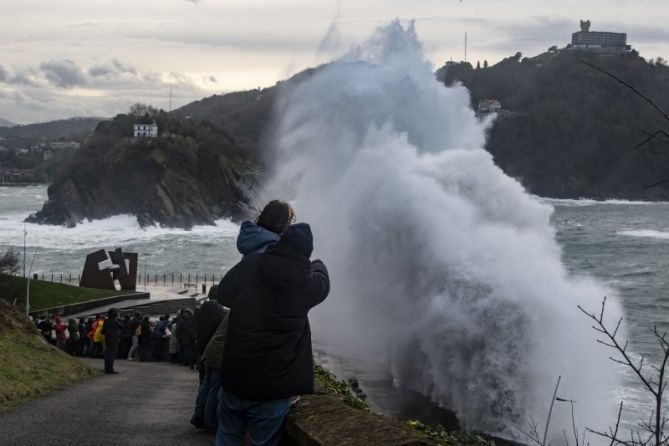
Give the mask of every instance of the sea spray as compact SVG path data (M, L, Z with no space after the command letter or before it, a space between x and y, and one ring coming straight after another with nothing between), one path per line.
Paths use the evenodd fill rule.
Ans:
M577 311L577 303L596 310L603 296L612 293L592 280L569 277L561 260L561 251L549 222L552 207L527 194L518 182L506 176L483 148L487 123L475 119L468 93L462 86L447 88L436 81L411 23L405 28L396 20L342 59L322 67L296 85L284 86L276 111L278 120L275 142L277 157L275 180L267 190L273 195L293 200L300 220L312 223L316 239L316 254L325 260L331 271L332 295L312 313L313 334L327 343L333 354L351 358L373 358L387 366L399 387L418 390L443 406L455 409L466 428L516 434L510 426L544 418L558 374L563 376L560 397L576 399L579 423L600 429L614 421L608 396L616 381L604 347L598 344L587 320ZM552 422L558 436L570 422L569 407L557 407ZM608 314L612 319L621 312L614 298L609 300Z

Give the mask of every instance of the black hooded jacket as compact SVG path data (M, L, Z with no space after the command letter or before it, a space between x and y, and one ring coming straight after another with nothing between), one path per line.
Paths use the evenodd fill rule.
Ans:
M269 247L265 253L248 255L227 273L218 287L218 299L221 304L231 309L221 372L221 385L227 391L244 399L264 401L287 398L296 395L313 392L313 364L310 327L307 314L310 309L323 301L329 293L329 279L327 269L321 261L310 261L312 239L308 224L299 224L288 227L278 243Z
M222 306L217 301L206 301L200 308L195 311L193 318L193 325L198 347L198 354L201 355L211 338L223 319L226 312Z

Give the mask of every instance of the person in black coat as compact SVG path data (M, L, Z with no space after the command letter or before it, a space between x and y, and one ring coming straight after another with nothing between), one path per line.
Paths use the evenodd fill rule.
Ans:
M179 346L182 360L182 365L190 366L193 370L195 363L196 365L195 334L193 323L193 311L188 308L183 310L182 309L181 318L177 325L176 335L179 342Z
M126 359L130 350L132 342L132 336L133 334L131 325L131 321L129 315L125 315L122 321L123 327L121 331L120 336L119 346L117 354L117 359Z
M140 327L139 344L139 353L140 361L146 361L150 358L151 350L151 338L152 336L151 323L148 315L145 315L141 321Z
M309 225L302 223L291 226L283 232L278 242L267 249L265 253L248 255L228 272L218 286L218 301L231 309L221 372L221 391L219 395L219 419L216 445L242 445L247 428L254 445L276 445L280 439L282 425L290 407L291 397L301 394L312 393L314 389L313 363L308 311L326 298L330 289L328 272L322 261L309 261L313 248L313 238Z
M114 371L113 364L118 352L118 346L120 338L120 334L123 328L123 323L118 320L118 311L114 308L110 308L107 313L108 316L102 328L102 333L105 337L106 347L104 358L104 362L105 366L104 370L106 374L117 374L118 372Z

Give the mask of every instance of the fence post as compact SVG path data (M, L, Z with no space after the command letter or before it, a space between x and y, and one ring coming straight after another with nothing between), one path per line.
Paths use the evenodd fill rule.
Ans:
M188 275L187 284L190 286L191 279L190 274L190 272Z
M51 282L52 284L54 280L54 276L52 272L51 277Z
M69 278L68 283L70 283L71 285L72 281L72 276L70 272L69 274Z
M171 285L173 288L174 284L174 273L171 273Z
M166 284L166 276L167 275L163 274L163 286L167 285Z
M156 287L157 285L157 273L155 273L154 276L154 283Z
M61 272L60 277L60 283L64 282L63 281L62 278L63 280L63 276Z

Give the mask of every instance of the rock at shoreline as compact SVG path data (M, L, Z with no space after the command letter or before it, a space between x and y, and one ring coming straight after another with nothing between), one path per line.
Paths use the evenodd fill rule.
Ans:
M159 127L160 136L153 138L132 138L133 126L139 117L131 115L119 115L111 121L101 122L94 134L69 165L58 174L48 190L49 199L40 211L27 218L27 222L61 225L71 227L87 219L101 219L120 214L134 214L141 226L158 225L172 227L190 228L194 225L212 225L219 218L241 219L248 211L247 204L253 201L255 191L262 175L260 165L247 153L238 147L224 130L206 123L196 123L189 119L172 118L167 113L151 110L151 116L143 116L138 119L155 121Z

